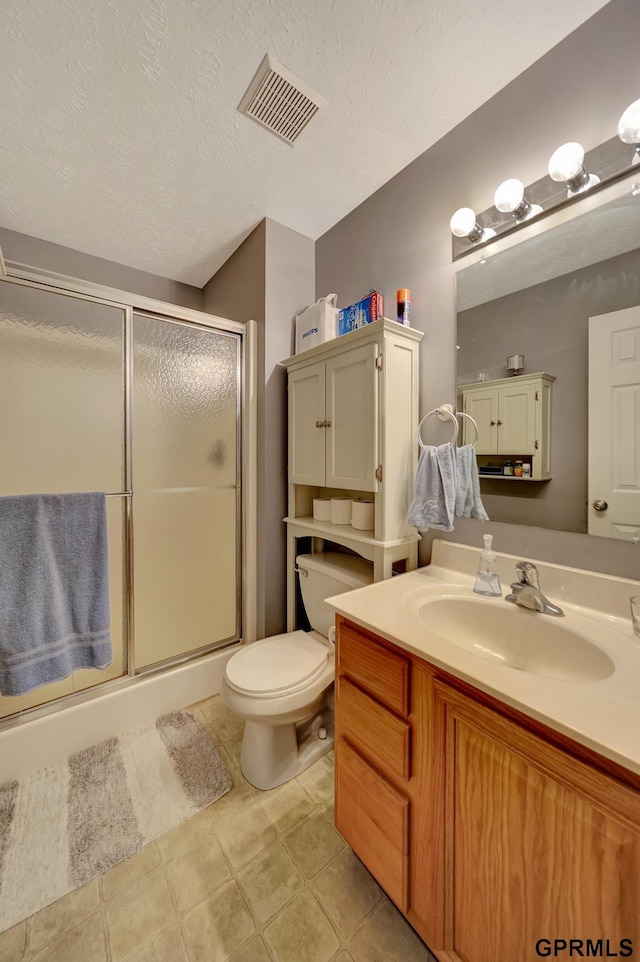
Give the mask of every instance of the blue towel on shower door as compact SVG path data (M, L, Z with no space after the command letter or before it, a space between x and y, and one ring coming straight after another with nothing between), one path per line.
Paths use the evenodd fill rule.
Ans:
M64 678L79 668L106 668L112 661L111 643L105 494L92 492L57 495L0 496L0 695L19 695L41 686Z

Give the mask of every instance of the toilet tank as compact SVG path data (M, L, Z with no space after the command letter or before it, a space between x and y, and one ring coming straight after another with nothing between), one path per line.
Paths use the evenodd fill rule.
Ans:
M359 557L335 552L319 552L310 554L299 555L296 559L297 566L300 571L300 586L307 616L312 627L326 637L335 622L335 611L324 602L326 598L373 583L373 564Z

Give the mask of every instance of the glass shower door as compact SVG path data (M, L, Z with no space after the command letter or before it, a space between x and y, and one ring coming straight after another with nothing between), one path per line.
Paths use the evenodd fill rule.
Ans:
M0 495L107 491L107 513L113 662L106 670L82 669L63 680L51 682L21 696L0 696L0 717L8 716L127 673L125 528L126 498L124 451L124 309L48 290L2 281L0 290Z
M240 636L239 532L240 528L238 471L240 396L240 337L195 325L135 313L132 328L132 433L131 438L134 535L133 549L134 657L136 672Z

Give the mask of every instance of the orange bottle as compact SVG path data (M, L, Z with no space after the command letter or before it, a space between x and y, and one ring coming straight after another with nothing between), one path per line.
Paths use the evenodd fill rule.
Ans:
M399 289L397 292L397 319L399 323L405 326L410 326L410 307L411 293L409 289Z

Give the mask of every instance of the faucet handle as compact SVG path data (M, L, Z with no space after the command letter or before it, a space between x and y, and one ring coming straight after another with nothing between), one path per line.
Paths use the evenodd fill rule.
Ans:
M539 578L537 566L531 562L525 561L521 561L516 564L516 570L520 585L521 584L527 584L539 589Z

